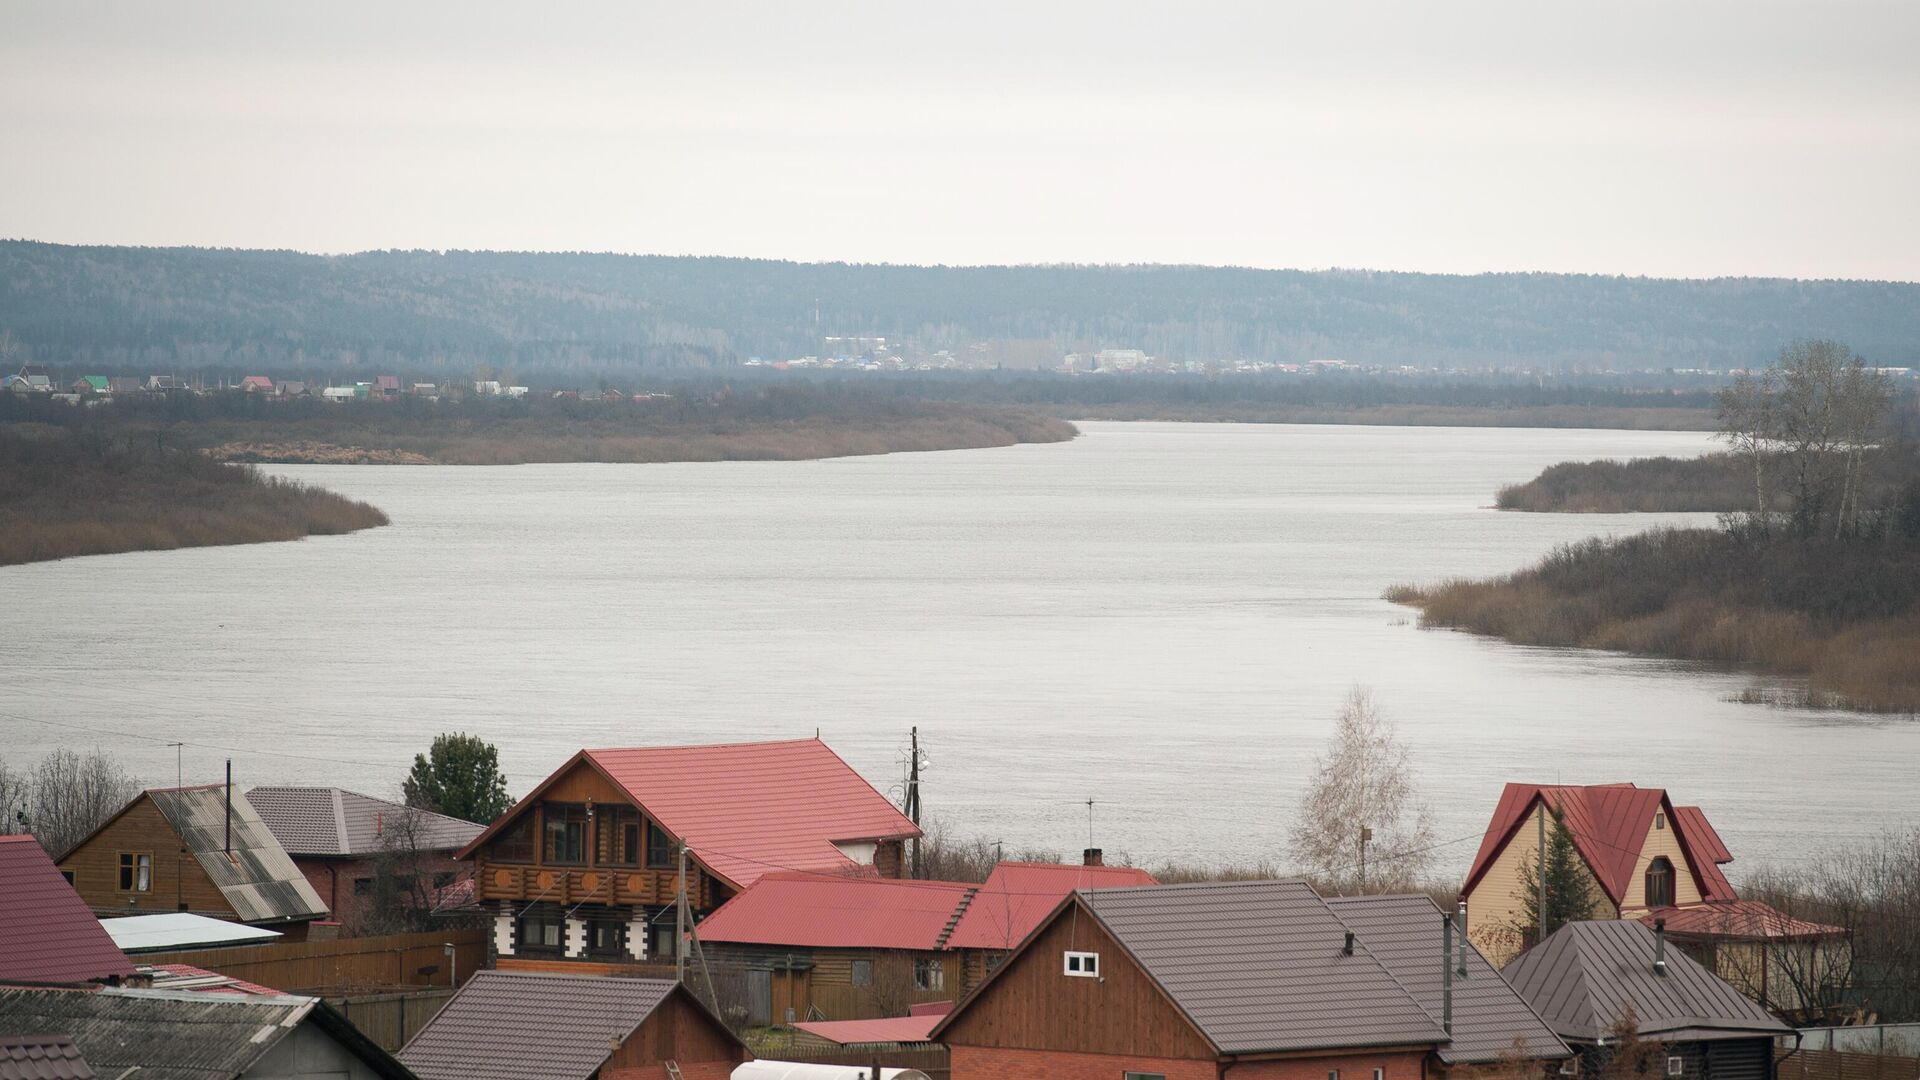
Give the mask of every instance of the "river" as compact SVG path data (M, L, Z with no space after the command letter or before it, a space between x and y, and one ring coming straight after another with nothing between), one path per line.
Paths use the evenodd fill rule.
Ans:
M1705 807L1743 866L1794 860L1919 819L1911 805L1920 723L1731 703L1751 675L1576 650L1532 649L1415 626L1409 612L1378 599L1385 585L1516 570L1565 540L1707 517L1510 515L1488 509L1494 489L1563 459L1704 452L1703 433L1091 423L1070 443L808 462L458 467L304 466L276 470L380 505L391 527L294 543L116 555L0 569L0 756L19 769L53 746L106 747L152 784L173 783L180 740L187 783L215 780L230 755L238 783L330 783L387 795L436 732L465 729L495 742L517 795L580 747L822 736L885 791L899 774L909 727L917 725L932 762L923 792L928 811L960 833L1071 854L1092 842L1133 860L1284 861L1284 838L1303 782L1349 686L1369 685L1410 749L1432 817L1440 873L1462 872L1505 780L1640 782Z

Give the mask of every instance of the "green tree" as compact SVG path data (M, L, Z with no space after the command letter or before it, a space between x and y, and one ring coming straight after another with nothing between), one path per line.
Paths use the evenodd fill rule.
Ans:
M1550 821L1544 870L1546 885L1544 930L1542 924L1540 881L1542 869L1536 858L1524 860L1519 873L1522 888L1521 933L1524 941L1536 943L1568 923L1590 919L1597 904L1592 877L1558 811L1554 811Z
M499 768L496 748L478 737L460 733L447 733L436 736L427 754L417 755L408 777L402 784L407 805L486 825L512 806L505 779Z

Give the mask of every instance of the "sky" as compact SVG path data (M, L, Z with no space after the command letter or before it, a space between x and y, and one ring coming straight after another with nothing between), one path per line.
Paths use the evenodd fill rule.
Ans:
M1556 2L966 3L645 4L0 2L0 237L79 243L293 248L328 253L383 248L578 250L908 263L1156 262L1467 272L1533 270L1690 277L1740 275L1920 279L1920 2Z

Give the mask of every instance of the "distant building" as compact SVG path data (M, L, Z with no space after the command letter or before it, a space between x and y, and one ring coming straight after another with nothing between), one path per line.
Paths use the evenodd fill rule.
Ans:
M70 388L73 393L85 395L104 394L108 392L110 386L109 379L105 376L84 376L74 382Z
M269 377L258 375L251 375L243 378L238 387L242 391L248 393L262 393L269 394L275 392L275 384Z

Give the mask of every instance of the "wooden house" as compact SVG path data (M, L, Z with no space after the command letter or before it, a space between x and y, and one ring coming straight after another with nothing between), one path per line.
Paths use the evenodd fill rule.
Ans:
M670 960L678 950L672 909L680 892L680 853L685 852L687 901L694 918L703 917L762 876L785 871L830 875L902 876L904 840L919 835L918 828L822 742L810 739L780 742L580 751L455 856L474 862L474 901L493 917L492 953L501 969L616 972L647 961Z
M1632 1039L1654 1062L1648 1074L1674 1080L1773 1080L1775 1037L1791 1030L1735 988L1680 951L1666 948L1665 936L1636 921L1606 920L1567 924L1521 955L1505 970L1511 984L1561 1037L1581 1053L1583 1071L1594 1071L1623 1050L1620 1027L1629 1015L1633 1018Z
M1060 904L1008 959L929 1033L950 1048L953 1076L1047 1077L1062 1080L1213 1080L1228 1074L1240 1080L1418 1080L1442 1068L1506 1060L1516 1042L1526 1042L1531 1058L1565 1058L1570 1052L1473 951L1449 958L1440 913L1422 898L1362 898L1390 910L1341 912L1300 881L1186 884L1076 892ZM1454 994L1442 976L1456 962L1479 995Z
M1822 985L1823 973L1843 971L1844 929L1789 917L1760 902L1740 899L1721 869L1734 858L1699 806L1674 806L1665 790L1628 784L1570 785L1507 784L1462 890L1473 940L1500 964L1508 961L1528 943L1524 871L1539 864L1542 840L1557 827L1568 831L1594 902L1590 918L1664 922L1676 941L1763 1004L1784 1011L1811 1009L1843 988Z
M275 392L275 383L271 378L261 375L251 375L243 378L237 388L247 393L271 394Z
M288 940L303 940L310 921L326 917L327 907L248 802L219 785L144 791L58 859L59 867L91 909L103 917L171 912L187 912L278 930Z
M477 1077L537 1077L541 1080L668 1080L726 1080L749 1055L739 1038L681 985L668 980L486 971L476 973L400 1051L399 1058L421 1080L473 1080Z

